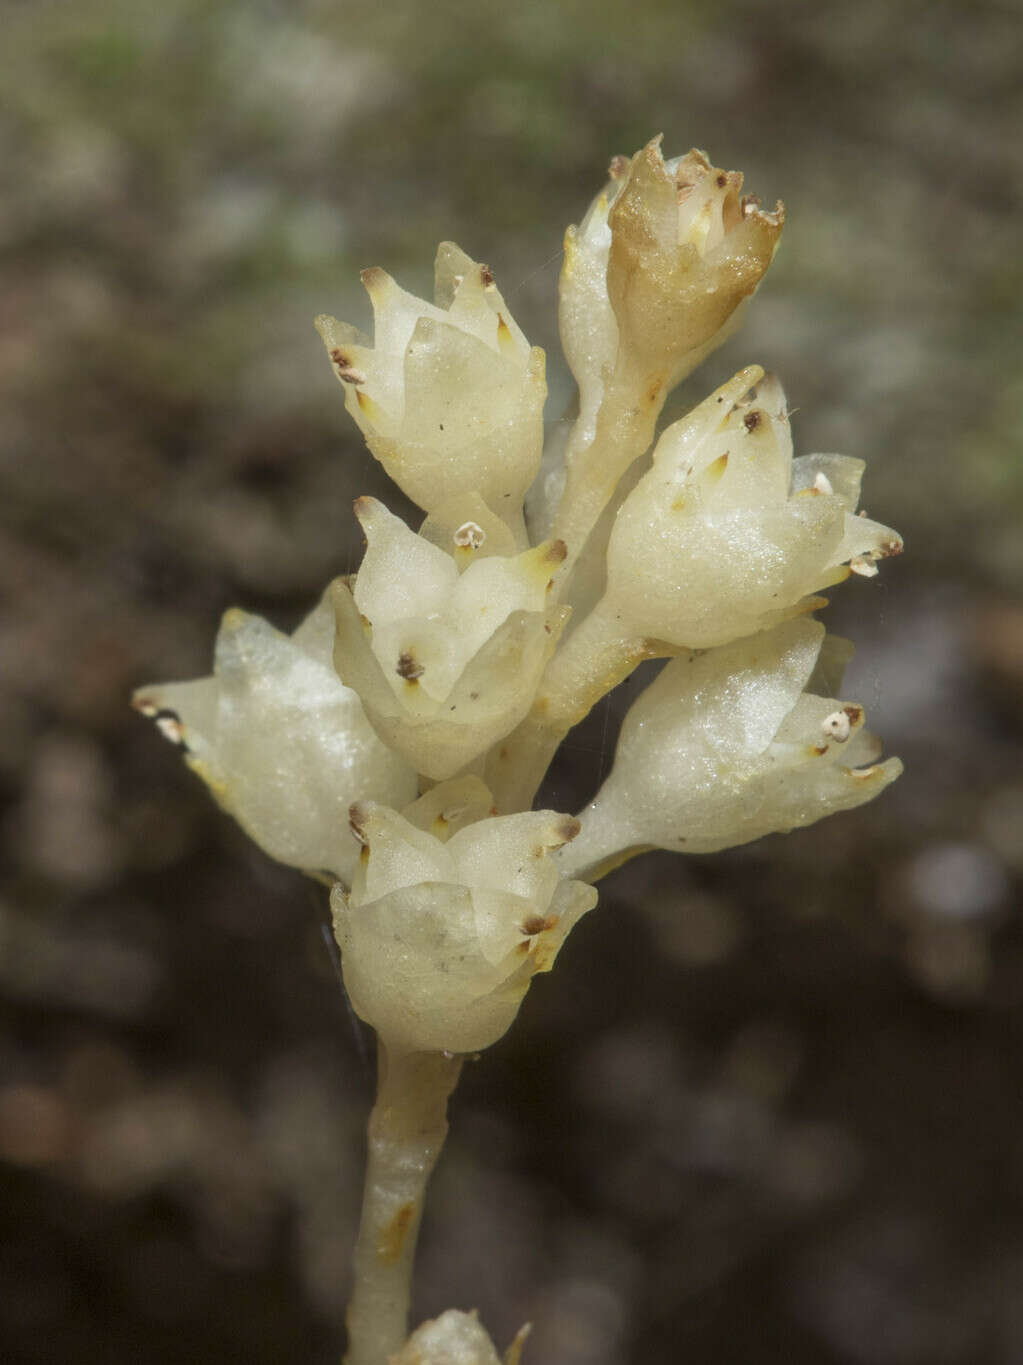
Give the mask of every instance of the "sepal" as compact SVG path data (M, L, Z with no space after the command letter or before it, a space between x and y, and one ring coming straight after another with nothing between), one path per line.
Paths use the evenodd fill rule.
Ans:
M617 320L621 349L629 355L632 366L672 387L728 336L738 321L737 310L756 290L777 249L786 214L780 202L772 213L762 210L755 196L741 196L743 175L713 167L704 153L697 150L665 163L658 136L632 158L627 178L610 211L611 242L607 274L608 294Z
M188 765L204 780L218 801L271 857L289 865L349 882L358 857L358 846L349 831L347 813L352 800L362 797L403 805L417 794L416 770L380 741L367 719L356 692L341 683L332 665L334 622L331 606L325 598L289 638L260 618L235 609L227 612L216 641L213 677L182 683L156 684L138 690L132 703L141 713L155 719L163 734L183 746Z
M522 499L539 467L542 443L542 411L546 393L544 352L529 347L495 284L489 267L474 262L452 243L440 247L436 265L436 306L409 294L381 269L365 270L362 277L373 306L375 334L372 346L350 326L324 314L316 323L346 397L346 406L391 478L427 512L466 490L475 491L510 526L520 528Z
M825 629L814 621L793 620L765 633L723 647L674 659L631 707L623 723L612 772L592 803L580 814L581 836L559 859L566 874L596 879L632 852L655 846L678 852L707 853L749 842L770 833L788 831L861 804L880 793L903 770L898 758L879 763L880 743L863 729L863 707L803 691L816 672ZM836 681L844 649L829 651L823 669Z
M452 777L514 728L530 708L540 678L568 613L550 602L550 587L564 557L564 547L554 541L513 556L480 556L460 568L456 557L415 533L374 499L361 498L355 508L367 537L367 553L353 584L338 579L330 592L337 619L335 666L340 677L359 694L376 732L421 772L436 781Z
M495 1042L511 1024L534 974L549 970L564 939L577 920L596 903L596 891L580 882L562 879L550 855L578 832L576 820L548 811L486 818L464 826L444 842L394 811L378 805L353 805L350 821L363 850L350 894L337 887L332 897L335 933L341 948L345 983L356 1011L392 1046L413 1051L472 1052Z
M871 574L876 560L902 552L902 539L891 529L854 514L862 464L835 456L815 456L794 462L785 396L778 381L753 365L743 370L682 419L666 429L654 449L653 465L624 500L608 541L608 602L638 635L665 640L678 647L708 648L750 635L818 605L811 595L855 573Z

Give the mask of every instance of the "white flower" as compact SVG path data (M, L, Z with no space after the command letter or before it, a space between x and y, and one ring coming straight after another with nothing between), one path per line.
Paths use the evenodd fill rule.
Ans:
M704 153L695 149L665 164L657 137L632 158L627 179L611 206L609 218L611 234L607 271L607 290L618 324L621 348L647 377L671 388L729 334L736 321L736 310L754 292L777 250L785 214L780 202L773 212L762 211L755 196L741 196L743 175L713 167Z
M821 624L801 618L728 646L672 660L626 713L611 775L581 817L581 835L560 860L566 874L595 878L642 848L659 847L679 852L704 853L742 844L772 832L787 831L874 798L902 772L898 758L878 763L880 743L863 729L863 707L817 695L814 689L837 687L843 663L852 650L844 641L827 641Z
M216 644L213 676L189 682L158 684L139 689L132 704L155 721L166 736L185 747L187 764L204 780L220 803L270 856L289 865L349 882L360 850L348 826L348 808L356 798L378 799L401 806L416 796L416 771L380 742L366 718L357 694L341 683L332 665L334 622L331 605L324 599L289 638L260 618L235 609L226 613Z
M503 1357L499 1357L491 1338L479 1322L476 1312L464 1312L452 1309L420 1325L393 1359L389 1365L519 1365L522 1347L529 1332L529 1325L520 1330Z
M374 307L375 335L372 346L354 328L323 315L316 323L346 394L346 406L389 475L422 509L430 511L466 490L476 492L508 525L520 525L522 499L539 467L543 437L542 410L546 394L544 351L530 346L516 324L487 267L474 262L451 242L440 246L436 263L436 306L410 295L381 269L366 270L362 277Z
M340 579L331 592L338 619L335 665L341 678L358 692L378 735L426 776L439 780L454 775L514 728L529 709L540 675L553 649L565 617L565 609L549 606L551 580L564 556L564 547L555 541L511 557L486 553L496 537L472 518L452 530L451 553L414 532L373 498L360 498L355 509L367 537L367 551L353 586ZM446 519L438 513L427 528L435 537Z
M547 811L481 819L457 829L446 842L420 827L417 821L434 831L459 822L436 810L447 794L439 790L402 814L372 803L352 806L352 826L365 848L349 895L337 887L332 900L346 986L356 1012L376 1029L387 1046L401 1050L471 1052L489 1045L509 1028L534 973L549 970L570 928L597 901L595 890L579 882L562 880L549 854L575 836L578 826L572 818ZM456 808L467 800L464 787L455 788Z
M794 460L784 394L778 382L753 365L737 375L688 415L665 430L654 451L654 464L624 501L613 527L608 548L608 586L603 607L632 632L689 648L709 648L753 633L821 603L806 598L880 558L902 552L902 539L891 529L855 514L863 462L831 454Z

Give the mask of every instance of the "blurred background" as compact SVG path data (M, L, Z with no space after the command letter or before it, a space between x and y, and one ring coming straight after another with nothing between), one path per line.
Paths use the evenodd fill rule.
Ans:
M650 856L616 873L507 1038L465 1073L423 1235L415 1318L476 1305L500 1344L533 1319L528 1365L659 1365L681 1360L890 1364L1023 1362L1023 533L1020 199L1023 182L1023 11L1000 0L634 0L624 3L377 0L3 0L0 64L0 360L5 398L0 475L0 995L0 1353L5 1361L326 1363L339 1359L372 1071L322 940L323 893L252 848L126 698L137 684L206 673L220 612L235 603L290 628L330 578L359 562L352 498L387 490L349 422L311 321L322 310L367 325L358 269L377 263L427 293L436 241L449 237L492 266L521 326L548 350L552 419L570 394L555 335L561 234L602 184L607 161L663 131L668 155L698 145L790 214L781 251L742 332L674 400L675 414L753 359L782 375L799 453L832 450L867 458L866 509L905 534L908 554L838 591L826 619L860 651L843 695L862 702L907 774L879 804L714 858ZM553 774L546 801L576 810L610 765L617 712L594 716Z

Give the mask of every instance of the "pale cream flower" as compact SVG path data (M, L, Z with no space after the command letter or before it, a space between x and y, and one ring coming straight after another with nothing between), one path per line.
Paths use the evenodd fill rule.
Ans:
M704 153L695 149L680 158L664 162L658 136L632 158L625 181L610 207L607 291L617 321L620 348L651 383L672 387L728 336L737 321L736 311L757 288L777 249L785 217L781 202L771 213L761 209L755 196L742 196L743 175L713 167Z
M355 510L367 537L367 552L353 584L340 579L332 589L338 629L334 663L341 678L358 692L378 735L424 774L437 780L453 776L516 726L530 706L540 675L553 649L565 617L565 609L550 606L549 589L565 550L555 541L517 555L485 554L493 539L478 522L464 523L454 528L449 552L414 532L373 498L360 498ZM436 539L445 519L437 513L430 532Z
M334 614L329 602L324 599L289 638L260 618L235 609L227 612L216 641L213 676L193 681L150 685L135 693L134 707L155 720L164 735L184 747L187 764L205 781L219 802L272 858L304 870L349 882L360 852L347 823L351 802L362 797L402 805L416 797L416 771L376 737L356 693L341 683L333 667Z
M580 882L563 880L549 854L574 837L579 825L570 817L546 811L480 819L458 828L458 814L480 800L478 793L456 785L452 817L448 794L439 788L403 814L371 802L352 806L352 828L365 847L349 894L337 887L332 897L336 937L341 948L345 983L356 1012L376 1029L388 1047L408 1051L471 1052L490 1045L510 1027L534 973L548 971L571 927L597 900L596 891Z
M393 1359L389 1365L519 1365L523 1345L529 1332L529 1325L520 1330L503 1356L499 1357L493 1342L479 1321L476 1312L465 1312L451 1309L420 1325Z
M653 637L680 647L705 648L741 638L821 603L809 595L847 578L850 570L901 552L902 542L896 531L855 514L863 462L833 454L792 459L792 442L784 394L778 382L754 365L738 374L684 418L665 429L654 451L653 465L624 500L609 538L607 591L600 609L637 637Z
M539 467L543 437L542 411L546 393L544 351L530 347L514 320L487 267L474 262L453 243L443 243L436 258L436 305L407 294L381 269L366 270L362 277L374 309L375 335L372 345L357 330L326 315L316 323L346 394L346 406L390 477L424 510L431 511L463 491L477 492L494 512L509 525L520 526L522 500Z
M864 711L860 705L818 696L815 689L837 687L851 648L843 641L825 641L824 626L802 618L727 646L673 659L636 701L625 716L611 773L592 803L580 814L581 836L559 859L566 874L595 879L636 851L657 846L677 852L704 853L739 845L773 832L788 831L874 798L903 771L896 757L879 764L880 743L863 729Z

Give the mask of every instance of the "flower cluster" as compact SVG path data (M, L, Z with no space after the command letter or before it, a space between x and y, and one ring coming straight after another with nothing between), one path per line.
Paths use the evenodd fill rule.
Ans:
M555 425L544 450L545 354L526 340L488 268L448 242L438 249L434 303L407 294L380 268L362 273L375 318L373 339L327 315L316 320L348 409L383 468L425 515L414 529L367 496L354 504L367 544L359 572L335 582L292 637L236 610L224 617L211 678L143 688L135 704L177 742L222 804L272 857L333 882L334 927L351 1002L394 1055L464 1055L491 1044L509 1027L535 974L548 971L572 926L597 902L591 883L644 848L706 853L814 822L879 794L901 771L863 728L863 707L834 697L849 650L813 619L825 590L901 551L898 533L857 513L863 462L834 454L795 457L782 386L752 364L657 436L658 419L670 390L733 331L777 250L785 215L742 193L742 175L716 168L700 150L665 162L657 138L631 158L614 158L609 183L566 237L559 313L564 352L579 389L577 417ZM670 659L626 715L610 776L581 813L531 809L556 745L598 699L650 656ZM424 1328L395 1359L439 1359L449 1335L468 1361L493 1357L476 1320L456 1313Z
M634 156L612 161L609 183L566 238L559 315L566 356L580 389L579 415L566 440L551 441L541 473L545 358L522 334L489 269L447 242L437 252L434 303L412 297L379 268L362 273L376 323L373 340L328 316L316 320L349 410L384 469L427 516L415 531L370 497L354 505L367 545L359 572L336 581L293 637L236 610L224 617L211 679L143 688L135 704L178 743L222 804L273 857L336 882L335 923L349 992L362 1015L403 1047L474 1051L505 1030L535 970L546 970L569 928L596 897L565 877L573 870L593 879L639 848L710 851L804 824L871 797L898 774L898 761L875 765L876 745L860 730L863 708L817 695L810 680L824 630L806 617L824 603L819 592L901 550L898 534L856 512L863 462L835 455L795 458L781 384L752 364L660 434L645 473L639 460L668 391L731 332L773 257L784 222L698 150L665 162L657 138ZM527 810L553 748L571 723L646 656L677 656L630 710L609 780L577 819ZM424 804L446 813L442 829L423 826ZM526 504L547 538L530 538L522 509ZM452 834L452 802L464 824Z

